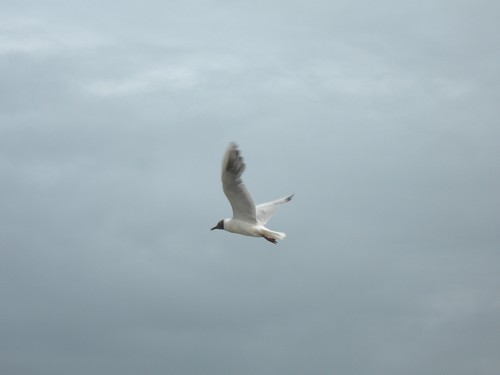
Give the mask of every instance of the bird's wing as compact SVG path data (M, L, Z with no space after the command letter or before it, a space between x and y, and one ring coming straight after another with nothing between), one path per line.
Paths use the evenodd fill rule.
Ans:
M276 211L279 205L290 201L294 195L292 195L276 200L269 202L257 205L256 208L256 215L258 223L263 225L267 223L272 216Z
M245 165L236 144L235 143L231 143L226 151L223 159L221 180L222 179L223 190L232 207L233 214L233 218L245 221L251 223L257 223L256 216L256 210L254 202L247 190L241 179L241 176L245 168Z

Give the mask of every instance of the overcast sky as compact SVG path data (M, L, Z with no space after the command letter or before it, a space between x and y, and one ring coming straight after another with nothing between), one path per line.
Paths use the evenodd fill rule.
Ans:
M498 375L500 371L500 26L500 4L497 0L346 1L307 0L201 1L27 1L0 3L0 373L8 375L264 374L273 375L332 374ZM258 203L295 193L293 201L280 208L268 227L288 234L276 247L267 241L208 229L232 213L219 184L222 154L230 141L238 142L247 165L243 180Z

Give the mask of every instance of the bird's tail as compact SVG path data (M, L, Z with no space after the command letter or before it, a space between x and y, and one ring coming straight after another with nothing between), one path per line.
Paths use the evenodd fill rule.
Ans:
M277 240L283 240L286 236L286 234L282 232L278 232L270 230L266 228L263 228L261 233L262 233L263 236L266 237Z

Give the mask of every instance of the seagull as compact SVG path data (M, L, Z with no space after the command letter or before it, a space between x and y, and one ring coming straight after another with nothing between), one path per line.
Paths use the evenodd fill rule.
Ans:
M247 190L241 179L241 176L245 169L245 164L236 143L232 142L228 147L223 158L221 179L224 192L232 208L233 213L233 217L221 220L211 230L218 229L242 235L257 237L262 237L273 244L277 244L277 240L281 240L285 238L285 233L273 231L265 227L265 225L276 211L279 205L290 201L295 194L286 197L265 203L256 205Z

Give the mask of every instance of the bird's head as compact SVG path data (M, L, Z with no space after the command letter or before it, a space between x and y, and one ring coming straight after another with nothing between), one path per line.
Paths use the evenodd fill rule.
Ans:
M211 228L211 230L218 229L219 229L223 230L224 228L224 220L220 220L215 227Z

